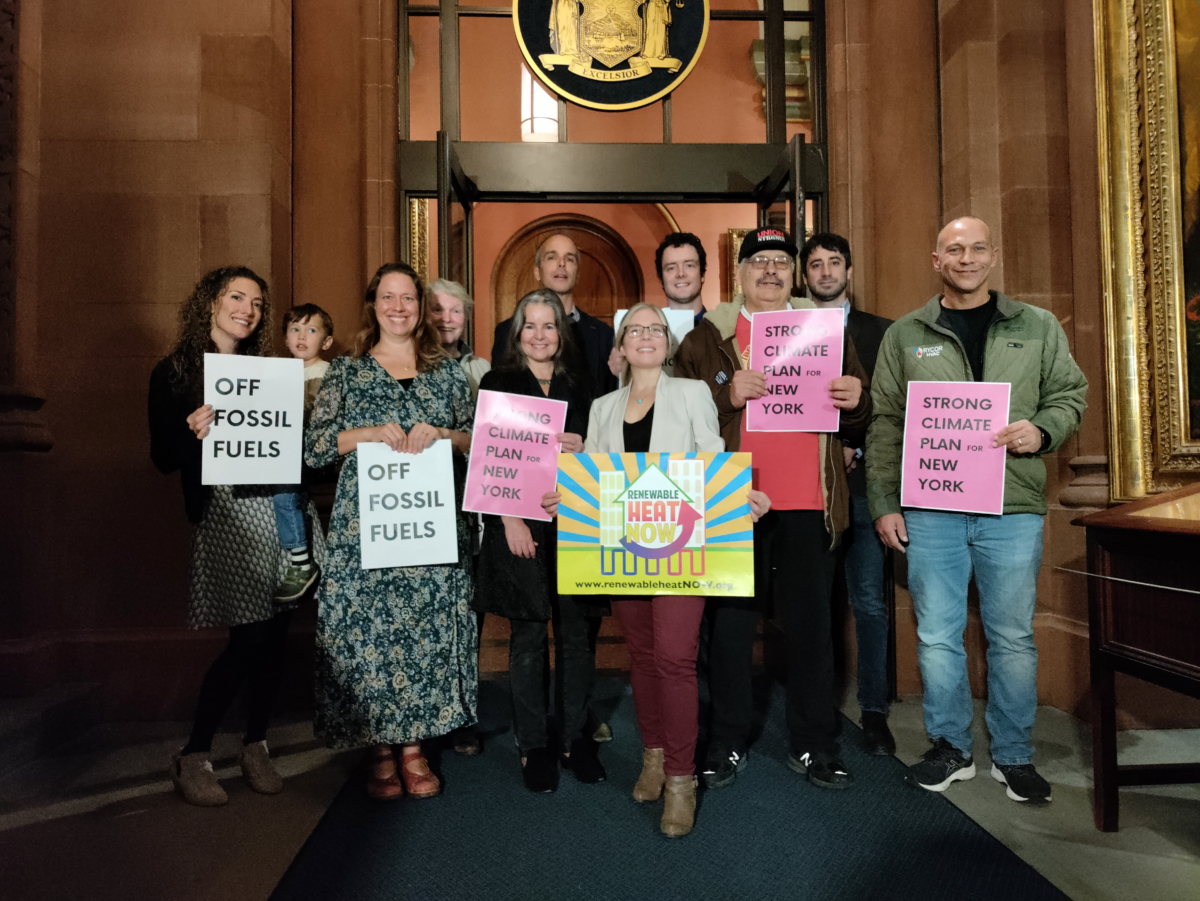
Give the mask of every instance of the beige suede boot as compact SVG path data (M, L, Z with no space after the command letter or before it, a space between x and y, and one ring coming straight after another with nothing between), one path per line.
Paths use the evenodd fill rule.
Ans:
M284 785L283 780L271 761L266 740L244 746L242 751L241 766L244 778L254 791L265 794L276 794L282 791Z
M661 795L664 783L664 749L643 749L643 769L632 791L633 799L638 802L648 802L657 800Z
M696 789L697 781L694 775L665 777L664 794L665 799L661 827L662 833L669 837L682 837L693 829L696 804Z
M215 807L228 803L228 796L217 779L207 753L196 752L185 755L173 755L171 766L172 781L188 803L198 806Z

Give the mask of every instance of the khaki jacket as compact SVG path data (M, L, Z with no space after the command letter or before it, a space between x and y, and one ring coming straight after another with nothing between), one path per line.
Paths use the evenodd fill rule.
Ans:
M662 372L658 379L649 451L653 453L688 452L722 452L725 448L719 429L717 412L710 394L704 385L689 379L673 378ZM624 417L632 386L626 385L620 389L594 401L591 407L585 449L587 453L624 453Z
M675 377L702 380L710 389L718 411L721 432L727 452L739 451L743 408L735 408L730 401L730 386L734 372L741 368L741 350L736 337L737 322L745 302L743 295L736 295L731 303L723 303L708 313L703 321L685 337L675 358ZM862 399L853 411L842 411L838 434L819 433L819 471L825 515L825 525L835 547L849 524L849 492L842 449L844 441L854 447L862 446L871 415L870 381L859 360L852 342L844 340L843 373L858 378L863 384ZM791 298L790 306L797 309L815 309L817 305L805 298Z

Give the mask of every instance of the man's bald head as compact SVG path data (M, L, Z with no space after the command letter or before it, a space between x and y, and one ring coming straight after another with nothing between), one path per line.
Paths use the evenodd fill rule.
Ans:
M964 216L955 219L946 224L938 234L935 252L940 252L947 243L955 238L974 242L981 239L990 247L994 248L990 233L990 228L984 220L976 217Z
M939 232L936 248L932 255L934 268L940 273L944 287L944 302L947 306L968 308L988 302L988 281L990 273L999 260L999 250L994 246L987 223L977 217L960 217L950 222Z

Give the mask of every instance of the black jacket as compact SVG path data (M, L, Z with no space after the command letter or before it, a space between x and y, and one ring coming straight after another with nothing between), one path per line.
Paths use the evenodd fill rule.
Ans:
M209 497L209 489L201 484L202 444L187 425L186 420L198 405L187 394L183 386L179 384L171 358L167 357L158 362L151 374L148 401L151 459L158 470L164 474L180 471L186 512L190 522L197 523L204 517Z
M509 549L504 526L497 516L485 515L483 538L476 566L476 590L472 606L477 612L494 614L517 620L546 621L551 617L552 601L556 592L556 528L553 522L525 520L536 543L536 556L532 559L515 557ZM526 367L519 370L492 369L481 380L479 389L566 401L568 405L565 431L586 435L592 395L589 385L573 386L558 374L552 379L548 396L544 395L535 377ZM608 608L601 597L576 597L584 615L604 615Z
M587 374L591 380L594 396L598 397L617 389L619 385L617 377L612 374L608 367L608 360L614 343L614 331L610 326L576 307L580 321L571 323L575 342L586 362ZM495 329L492 353L492 365L494 369L503 367L512 318L499 322Z
M849 312L846 329L864 370L873 379L879 349L885 333L894 320L864 312L852 307ZM858 497L866 497L866 471L865 457L859 459L857 466L848 475L848 481L851 493Z

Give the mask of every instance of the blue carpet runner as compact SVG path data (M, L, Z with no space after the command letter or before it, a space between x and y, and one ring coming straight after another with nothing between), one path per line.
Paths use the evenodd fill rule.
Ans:
M842 753L856 783L846 792L817 789L787 768L782 688L770 688L760 737L752 747L748 767L731 786L701 793L695 831L683 839L667 839L658 832L662 802L638 805L629 796L641 765L641 751L628 684L612 678L598 686L598 705L610 711L615 740L600 747L609 781L588 787L564 772L557 794L532 795L523 788L510 726L505 682L482 684L481 712L487 741L482 756L463 758L448 750L430 763L444 778L444 792L435 799L376 803L367 798L361 772L345 786L272 895L273 901L406 899L420 901L436 899L638 901L861 899L868 901L995 901L1065 899L1062 893L940 795L904 786L900 761L864 755L858 729L843 720Z

